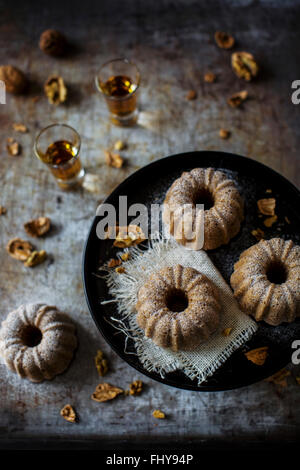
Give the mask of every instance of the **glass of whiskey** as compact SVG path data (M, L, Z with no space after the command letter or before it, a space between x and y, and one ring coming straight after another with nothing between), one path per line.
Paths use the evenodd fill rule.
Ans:
M108 109L110 114L110 118L113 124L120 126L131 126L136 124L138 116L137 101L137 93L140 83L140 73L136 65L132 62L125 58L120 59L115 59L105 63L101 68L95 79L97 89L102 93L105 98Z
M52 124L43 129L37 136L35 140L34 147L35 154L43 163L47 165L54 176L59 186L63 189L69 189L81 183L85 175L85 171L81 164L79 157L79 153L81 144L81 140L79 135L75 129L65 124Z

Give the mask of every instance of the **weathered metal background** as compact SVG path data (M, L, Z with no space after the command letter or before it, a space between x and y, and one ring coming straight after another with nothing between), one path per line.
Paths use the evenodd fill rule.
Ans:
M98 348L104 349L112 365L106 381L125 388L133 379L142 378L111 351L99 334L87 310L81 282L81 259L84 240L98 203L129 174L151 161L173 153L199 149L218 149L245 155L267 164L299 186L300 107L291 103L291 81L300 78L299 19L300 1L279 2L246 0L202 2L197 1L123 2L114 0L99 2L51 2L46 6L29 2L7 2L0 0L0 64L10 63L21 68L31 80L31 87L28 96L7 96L7 105L0 105L0 175L1 181L0 204L7 208L7 215L1 217L0 277L1 299L0 320L21 303L35 301L53 303L68 312L77 324L80 344L75 358L67 372L50 382L33 384L20 379L0 365L0 437L5 438L37 437L103 439L122 438L156 440L167 439L295 440L300 429L299 388L294 377L300 374L294 366L287 388L281 389L264 382L239 390L221 393L194 393L171 389L145 378L145 392L139 397L126 397L104 404L94 402L89 398L99 380L92 360ZM58 188L47 170L33 155L32 147L35 134L46 125L56 121L70 123L82 136L81 157L88 172L99 175L101 179L100 193L95 195L82 190L66 193ZM126 55L140 66L142 77L139 125L131 129L120 129L109 124L104 104L92 81L97 70L105 60ZM50 216L55 226L50 236L35 242L37 247L49 253L48 262L31 270L9 257L5 249L6 241L15 236L26 237L22 224L33 216ZM231 31L237 39L236 50L246 50L254 54L261 66L260 77L254 82L246 85L233 75L230 65L230 52L218 49L214 43L213 34L218 29ZM69 56L59 59L47 57L37 47L40 32L53 26L65 33L72 45ZM61 73L70 91L67 103L56 108L48 104L42 92L42 84L51 73ZM126 141L129 147L123 153L127 163L122 170L105 167L103 151L119 139ZM251 97L242 109L230 109L226 103L228 95L247 87ZM79 424L69 424L60 417L59 410L68 402L74 405L80 416ZM22 155L18 157L7 156L6 137L15 137L22 145ZM28 125L29 133L22 135L12 130L13 121ZM217 83L205 84L202 75L208 71L217 73ZM164 409L167 420L155 420L150 413L157 408ZM233 133L227 141L219 140L218 132L222 126ZM189 102L184 98L190 88L198 91L198 100ZM35 103L34 96L42 97Z

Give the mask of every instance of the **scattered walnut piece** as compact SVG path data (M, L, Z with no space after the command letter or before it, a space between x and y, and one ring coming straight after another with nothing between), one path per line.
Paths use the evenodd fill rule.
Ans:
M105 160L107 165L113 167L117 168L121 168L123 165L124 161L120 154L111 152L106 150L105 153Z
M284 217L284 218L287 224L290 224L291 223L287 216Z
M264 380L266 381L274 383L275 385L279 385L283 387L286 387L287 385L287 377L291 375L291 372L284 368L282 369L273 375Z
M59 56L63 54L65 50L66 46L66 40L64 35L58 31L52 29L48 29L43 32L40 37L39 44L40 49L46 54L53 56Z
M208 72L204 74L204 81L207 83L214 83L216 80L216 74L215 74L212 72Z
M121 274L125 273L125 268L121 266L120 267L116 267L115 270L115 272L119 273L117 274Z
M10 255L11 256L16 259L22 261L26 261L28 258L32 253L33 247L30 242L23 240L19 238L14 238L9 241L6 247L7 250Z
M164 412L163 412L160 410L154 410L152 413L153 417L159 419L164 419L166 417Z
M121 140L117 140L114 145L114 149L118 151L124 150L126 147L126 143Z
M245 353L246 358L253 363L257 365L262 366L265 362L268 355L268 347L266 346L267 347L262 347L251 350Z
M77 417L75 411L71 405L70 404L66 404L61 410L60 413L63 418L67 421L73 423L74 423L77 421Z
M126 253L122 253L121 256L122 261L124 261L124 262L128 260L130 257L130 253L128 252L124 252Z
M132 382L129 387L129 394L133 396L138 395L142 392L143 384L143 382L139 380L135 380L137 381Z
M272 193L272 189L266 189L266 191L264 192L268 193Z
M24 124L20 123L13 123L12 126L14 130L21 133L25 133L28 132L28 129Z
M223 335L227 337L228 336L229 336L233 328L232 327L228 327L230 328L227 328L222 331Z
M111 258L113 259L110 259L107 266L109 267L107 268L115 268L115 267L120 265L121 264L121 260L119 259Z
M258 209L261 214L269 216L273 216L275 215L276 199L274 198L264 198L266 199L261 199L257 201L257 203Z
M46 217L40 217L36 219L33 219L24 224L25 231L31 236L34 237L40 237L44 235L50 230L51 224L50 218Z
M7 149L10 155L13 156L18 156L21 152L21 146L17 141L12 138L8 138L7 141Z
M3 206L0 205L0 216L3 215L5 215L7 213L7 209Z
M24 263L25 266L28 267L34 267L42 263L46 259L47 255L46 251L44 250L40 250L42 251L33 251Z
M96 368L100 376L104 376L107 372L108 370L108 363L107 359L105 359L103 352L100 350L98 350L96 355L94 359Z
M57 75L51 75L47 80L44 85L44 90L50 104L58 105L66 101L67 97L67 89L65 85L64 81L62 77Z
M237 76L246 80L249 81L253 78L258 75L258 66L254 59L253 55L249 53L245 52L234 52L231 57L231 61L232 67Z
M275 216L269 217L268 218L263 221L265 222L263 222L265 226L269 228L270 227L276 222L278 218L277 215L273 215Z
M189 90L187 94L186 95L186 99L189 100L195 100L197 97L197 92L194 90Z
M219 137L223 139L228 139L230 137L231 133L230 131L222 128L219 131Z
M128 227L126 226L120 226L116 227L117 234L116 235L115 242L114 240L113 246L120 248L124 248L138 244L145 240L145 236L142 230L139 226L133 225L129 225Z
M220 31L217 31L214 36L215 38L216 43L218 46L219 47L223 49L230 49L234 46L235 40L233 36L228 33Z
M295 377L298 384L300 385L300 377Z
M227 102L232 108L236 108L240 106L248 97L248 91L244 90L241 91L236 93L235 93L228 98Z
M97 386L94 392L91 396L91 397L94 401L101 402L105 402L113 399L117 397L118 395L123 393L123 390L117 387L111 385L107 383L102 383Z
M5 81L6 92L14 94L20 94L25 91L28 84L28 82L23 72L19 69L13 66L9 65L0 66L0 80Z
M259 228L252 230L251 233L256 239L258 241L259 241L265 237L265 233Z

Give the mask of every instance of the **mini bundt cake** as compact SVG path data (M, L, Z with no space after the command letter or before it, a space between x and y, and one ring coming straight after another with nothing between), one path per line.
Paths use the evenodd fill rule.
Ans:
M195 239L202 236L199 232L201 226L197 224L197 217L202 211L196 209L196 204L204 204L204 239L203 250L210 250L225 244L239 232L241 222L243 219L243 201L235 185L234 181L230 179L223 173L210 168L196 168L189 172L184 172L181 177L175 180L167 192L164 203L163 214L163 220L170 232L179 243L188 246L191 242L186 235L189 231L183 213L183 207L191 207L189 219L194 232Z
M293 244L292 240L286 241L279 238L274 238L270 240L263 240L244 251L241 255L239 260L234 266L234 271L231 277L231 285L234 291L234 295L243 311L251 315L258 321L262 320L271 325L278 325L284 322L290 322L294 321L296 317L300 316L300 247Z
M58 311L56 307L42 304L29 304L22 305L16 310L11 312L3 322L0 332L0 353L9 369L16 373L21 377L30 379L33 382L40 382L46 379L50 380L55 376L63 372L68 366L73 356L73 352L77 345L77 341L75 333L75 327L71 322L67 315Z
M156 345L165 348L170 348L174 351L195 349L198 345L208 339L218 327L221 308L218 289L207 277L193 268L177 265L173 267L166 267L151 275L138 292L137 312L137 321L139 325L145 332L145 336L151 338Z

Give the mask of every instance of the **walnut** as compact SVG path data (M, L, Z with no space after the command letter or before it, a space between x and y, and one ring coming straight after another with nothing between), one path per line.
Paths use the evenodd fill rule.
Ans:
M222 332L223 335L227 337L228 336L229 336L233 328L231 327L224 329Z
M49 77L45 83L44 88L44 90L50 104L58 105L61 103L65 102L67 98L67 89L64 82L63 78L59 76L55 75Z
M48 29L43 32L40 37L39 44L40 49L46 54L54 56L58 56L62 55L65 51L66 47L66 39L64 35L58 31L52 29Z
M126 147L126 143L121 140L117 140L114 145L114 149L120 151L120 150L124 150Z
M197 97L197 92L194 90L189 90L187 94L186 95L186 99L189 100L195 100Z
M30 242L23 240L19 238L14 238L9 241L6 247L7 250L10 255L11 256L16 259L22 261L26 261L31 254L33 250L33 247Z
M268 347L266 346L264 347L262 347L251 350L245 353L246 358L253 363L257 365L262 366L265 362L268 355Z
M28 82L23 72L17 68L13 66L9 65L0 66L0 80L5 81L6 92L14 94L20 94L24 92L28 84Z
M7 213L7 209L3 206L0 205L0 216L3 215L5 215Z
M145 234L144 236L142 229L138 226L134 225L130 225L127 227L128 226L120 227L116 227L117 232L115 242L114 240L113 246L120 248L124 248L138 244L145 240Z
M282 369L273 375L264 380L266 381L274 383L275 385L279 385L285 387L287 386L287 377L291 375L291 372L284 368Z
M120 267L116 267L115 270L116 273L121 274L125 273L125 268L121 266Z
M273 216L275 215L276 199L274 198L264 198L266 199L261 199L257 201L257 203L258 209L261 214L269 216Z
M228 33L220 31L217 31L214 36L215 38L215 40L218 46L219 47L223 49L230 49L234 46L235 40L233 36Z
M70 404L66 404L61 410L60 413L63 418L67 421L73 423L74 423L77 421L77 417L75 411L71 405Z
M110 268L114 268L120 265L122 260L113 258L109 260L107 267Z
M219 137L223 139L227 139L229 138L231 134L229 130L224 129L220 129L219 133Z
M263 222L265 226L269 228L273 226L272 225L276 222L278 218L277 215L273 215L275 216L268 217L268 218L263 221L265 222Z
M14 130L21 133L25 133L29 131L28 130L26 126L24 124L20 123L13 123L12 125Z
M254 59L253 55L249 53L245 52L234 52L231 57L231 61L232 67L237 76L246 80L249 81L253 78L258 75L258 66Z
M248 93L246 90L242 90L244 91L241 91L232 95L228 98L227 102L229 105L230 106L234 108L239 107L248 97Z
M31 236L34 237L40 237L44 235L49 231L51 226L51 222L49 218L47 217L40 217L36 219L33 219L24 224L25 231Z
M265 233L259 228L252 230L251 233L256 239L258 241L259 241L265 237Z
M143 382L139 380L135 380L137 381L132 382L129 387L129 394L133 396L138 395L142 392L143 384Z
M12 156L16 156L20 155L21 151L21 146L17 141L12 138L8 138L7 141L7 149L8 153Z
M94 401L101 402L105 402L113 399L117 397L118 395L123 393L123 390L117 387L111 385L107 383L102 383L97 386L94 392L91 396L91 397Z
M41 263L46 259L47 255L46 251L44 250L40 250L42 251L33 251L24 263L25 266L28 267L34 267Z
M114 153L109 151L105 151L105 160L107 165L113 167L117 168L121 168L123 165L124 160L122 158L119 153Z
M98 350L96 355L94 359L96 368L100 376L104 376L107 373L108 369L108 363L104 356L103 352L100 350Z
M216 81L216 76L215 74L211 72L206 72L208 73L205 73L204 77L204 81L207 83L212 83Z
M163 412L160 410L154 410L152 413L153 417L159 419L164 419L166 417L164 412Z

